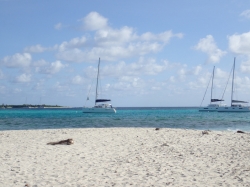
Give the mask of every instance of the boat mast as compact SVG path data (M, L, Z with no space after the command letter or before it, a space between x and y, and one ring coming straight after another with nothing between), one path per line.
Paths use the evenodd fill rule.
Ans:
M233 102L233 96L234 82L234 77L235 63L235 56L234 58L233 71L232 84L231 97L231 107L233 103L232 100Z
M212 78L211 92L211 96L210 105L212 102L212 97L213 99L212 95L213 91L213 86L214 72L215 67L214 65Z
M99 73L100 59L99 57L98 69L97 78L96 91L95 104L96 106L96 102L98 94L98 83Z

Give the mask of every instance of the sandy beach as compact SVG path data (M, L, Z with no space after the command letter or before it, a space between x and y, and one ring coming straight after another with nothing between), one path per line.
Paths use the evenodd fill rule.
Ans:
M194 130L169 129L141 128L86 128L84 129L29 130L9 131L0 131L0 186L7 187L16 186L20 187L25 186L35 187L46 186L61 186L65 187L70 186L158 186L250 186L250 134L230 132L209 131L208 134L202 134L202 131ZM72 138L75 144L69 145L46 145L50 142L62 140Z

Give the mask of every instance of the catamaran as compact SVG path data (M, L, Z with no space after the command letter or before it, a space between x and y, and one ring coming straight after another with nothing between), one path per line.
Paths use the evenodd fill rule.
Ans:
M98 87L99 73L100 61L100 57L99 59L98 68L97 77L96 88L95 105L94 107L83 107L82 111L84 112L82 113L116 113L115 107L114 109L110 103L108 103L108 104L104 102L108 102L112 100L108 99L98 99ZM88 98L87 99L88 101Z
M247 101L234 100L233 95L234 97L234 79L235 63L235 59L237 58L234 58L233 71L232 83L231 94L231 105L230 107L224 106L226 107L220 107L218 108L218 112L250 112L250 107L248 106L246 106Z
M222 99L213 99L213 87L214 71L215 67L214 65L212 77L211 91L211 95L210 104L207 105L209 106L204 107L200 107L199 110L201 112L217 112L220 106L221 107L226 105L219 103L216 102L218 102L225 101ZM210 81L209 82L210 84ZM203 99L204 101L204 98Z

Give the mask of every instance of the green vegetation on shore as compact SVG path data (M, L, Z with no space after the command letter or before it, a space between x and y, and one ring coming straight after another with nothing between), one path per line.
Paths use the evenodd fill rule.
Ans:
M0 108L61 108L64 106L52 105L44 105L46 104L40 105L25 104L21 105L12 105L2 104L1 106L0 104Z

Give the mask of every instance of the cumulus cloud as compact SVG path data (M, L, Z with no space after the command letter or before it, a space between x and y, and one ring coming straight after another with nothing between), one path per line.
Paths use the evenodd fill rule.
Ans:
M121 91L127 91L136 92L141 89L145 87L146 85L145 81L142 79L138 77L131 77L127 76L123 76L119 78L119 81L112 86L113 89Z
M33 85L32 90L39 90L40 91L44 89L44 80L39 80L39 82L36 82L34 86Z
M27 47L23 50L26 52L33 53L41 53L45 51L47 49L45 48L38 44L38 45Z
M250 19L250 9L244 11L239 15L248 19Z
M98 13L96 12L92 12L90 13L84 18L82 20L84 24L84 29L89 30L96 30L106 28L108 25L108 19L105 18Z
M250 73L250 58L248 61L241 63L241 64L240 68L242 72L249 73Z
M36 71L43 74L53 74L57 73L62 69L66 67L67 65L62 64L60 61L54 61L56 62L52 62L49 66L42 67L38 67L37 66Z
M66 42L66 41L60 44L61 45L57 45L53 48L55 49L58 49L60 51L64 51L68 49L75 48L83 46L86 42L87 41L86 37L77 38L79 37L71 39L69 42Z
M202 88L207 88L208 84L209 83L210 83L209 87L211 86L212 68L211 71L207 72L205 72L197 74L193 71L193 75L196 75L196 81L192 81L188 83L189 87L189 88L193 89ZM230 73L224 71L219 68L216 68L214 74L213 87L219 89L216 91L220 91L216 94L222 94L224 90ZM193 70L198 69L199 69L198 65L197 68L193 68ZM221 97L221 95L218 96Z
M163 46L158 43L130 43L132 44L128 44L128 46L119 46L99 47L93 47L92 49L88 50L82 50L75 48L71 50L68 50L61 52L60 51L57 55L58 58L69 62L80 62L84 61L87 62L91 62L96 61L98 57L100 57L104 60L111 61L115 61L119 59L122 59L131 57L139 55L145 55L149 53L155 53L161 50Z
M208 35L204 38L200 39L200 40L196 46L194 47L195 49L203 52L207 54L208 56L208 62L215 63L220 61L220 58L226 54L226 51L223 51L217 47L217 46L212 35Z
M117 29L109 28L97 30L94 37L94 41L99 45L101 46L118 45L123 45L136 39L137 37L137 36L132 28L125 26L120 29Z
M15 80L16 80L16 82L22 83L26 83L31 81L31 75L27 74L22 74L18 76L17 76Z
M36 61L31 64L35 67L40 67L48 65L49 63L42 59L37 61Z
M202 68L199 64L198 66L194 67L193 68L189 70L183 67L184 68L182 68L177 72L179 76L180 80L184 80L185 79L187 75L195 75L195 76L199 75L200 71L201 73Z
M171 38L174 37L182 38L183 36L183 34L181 33L174 34L172 31L166 31L164 32L159 34L155 34L148 32L145 33L140 36L140 39L146 41L161 41L167 43L168 43Z
M72 78L71 82L74 84L83 84L85 80L84 78L79 75L76 75L76 76Z
M184 34L180 33L174 33L170 30L159 33L155 33L147 32L141 34L137 34L135 29L131 27L125 26L117 29L110 27L108 23L108 19L96 12L92 12L82 19L82 23L85 29L91 33L86 33L86 36L78 37L71 39L72 40L62 42L61 44L57 44L52 47L44 47L39 44L32 46L27 47L23 50L27 53L23 54L36 53L40 53L53 50L56 51L56 57L60 60L71 62L91 62L96 61L97 57L102 57L102 59L109 61L115 61L136 56L143 56L152 53L156 53L162 50L169 42L173 38L182 38ZM55 25L55 29L60 29L62 26L61 22ZM10 59L5 59L6 61Z
M54 90L58 92L63 92L68 91L66 92L70 91L70 87L69 89L68 85L63 84L59 82L58 83L57 81L53 87L53 91Z
M106 77L107 76L120 77L121 75L126 76L130 76L149 75L156 75L162 72L168 68L169 67L169 63L164 62L160 63L157 63L155 59L148 59L140 58L138 62L130 63L126 64L125 62L119 62L115 64L110 64L105 66L101 68L101 75ZM85 73L87 77L91 77L96 74L97 69L90 66L85 71Z
M30 54L28 53L19 54L21 53L17 53L12 56L8 56L4 57L1 61L3 65L7 67L12 68L28 67L31 63L32 58Z
M233 52L239 54L246 55L250 56L250 32L246 32L248 33L239 34L235 34L228 37L229 43L229 49Z
M229 76L230 72L226 72L220 69L221 68L216 68L215 71L215 80L217 78L221 79L222 78L226 78L226 80Z
M139 55L142 56L150 53L154 53L158 52L174 37L180 38L184 37L182 33L176 33L176 34L171 31L165 31L161 33L156 34L148 32L138 35L134 29L130 27L126 26L122 27L119 29L111 28L108 24L108 20L96 12L92 12L83 19L83 23L85 27L92 32L90 36L94 36L88 38L88 41L86 37L72 39L72 40L68 42L64 42L60 45L55 47L59 50L56 56L59 59L71 62L91 62L96 61L97 58L100 57L105 60L111 61L115 61L121 59L128 58Z

